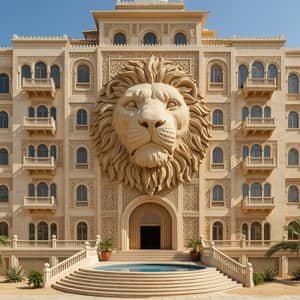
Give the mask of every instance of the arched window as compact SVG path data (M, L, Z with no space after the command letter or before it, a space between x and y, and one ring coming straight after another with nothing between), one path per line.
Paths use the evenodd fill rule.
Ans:
M77 72L77 82L80 83L89 83L90 81L90 71L88 66L86 65L80 65L79 67L78 65Z
M9 92L9 78L7 74L0 74L0 94L8 94Z
M87 202L88 200L88 192L86 186L82 185L81 185L77 187L76 194L76 201L79 202Z
M243 107L242 112L242 119L243 121L246 120L246 119L249 115L249 109L247 107Z
M187 39L185 34L181 32L180 32L176 34L174 40L175 45L186 45L187 43Z
M257 106L253 106L251 110L251 118L262 118L262 111L261 107Z
M294 186L290 186L288 190L288 202L293 202L291 203L298 202L299 202L299 191L297 187L298 186L292 185Z
M264 118L270 118L271 116L271 111L270 107L266 106L265 108L264 106Z
M33 145L30 145L28 148L28 156L31 157L35 157L35 149Z
M294 74L290 74L288 78L288 94L298 94L299 92L299 81L298 76Z
M251 197L262 197L262 189L261 184L257 183L253 183L251 186Z
M36 62L35 69L35 78L40 79L41 79L47 78L47 66L42 62L38 62L37 64Z
M60 87L60 69L57 65L53 65L52 67L51 65L50 76L52 78L53 78L55 85L55 86L58 90Z
M113 44L116 45L125 45L127 44L126 37L124 33L119 32L115 34L113 40Z
M50 116L55 120L56 120L57 114L56 108L55 107L51 107L50 112Z
M242 233L246 240L250 239L249 238L248 224L246 223L245 222L242 226Z
M31 78L31 70L30 66L26 65L23 65L21 71L21 77L23 78L27 78L27 79Z
M243 146L242 151L242 155L243 159L246 159L249 155L249 147L247 146Z
M156 45L157 43L157 38L155 34L151 32L149 32L145 34L143 40L144 45Z
M0 165L8 165L9 160L8 159L8 151L6 149L2 148L1 150L0 148Z
M220 147L216 147L215 149L214 147L213 154L213 164L223 164L223 151Z
M78 222L77 229L77 240L87 240L88 238L88 228L86 223L84 222L80 222L79 224Z
M29 240L35 240L35 224L31 223L29 225Z
M298 151L295 149L291 149L290 151L289 149L288 156L288 165L291 166L297 166L298 164Z
M88 162L88 156L87 151L86 149L81 147L77 150L76 161L77 164L87 164Z
M3 185L1 185L0 188L0 203L7 203L9 200L9 194L7 186Z
M213 225L213 240L223 240L223 224L220 222L215 222Z
M270 225L269 223L265 223L264 226L264 240L270 240L271 238L270 239L271 235L271 230Z
M298 236L293 232L290 230L288 230L288 240L298 240L299 238L299 236ZM296 222L294 221L290 222L288 225L288 227L291 227L292 226L297 228L298 226Z
M272 64L268 66L268 79L277 79L278 71L277 72L277 67L273 64Z
M31 184L28 184L28 196L31 197L35 197L35 187L33 183L29 183Z
M57 196L57 187L55 183L52 183L50 186L50 196L55 198L56 200Z
M264 147L264 157L266 158L270 158L271 156L271 150L270 145L269 147L268 145Z
M243 65L241 65L239 66L238 77L238 86L239 88L243 88L244 83L247 79L248 75L248 70L247 66Z
M261 224L257 222L255 222L251 224L251 240L262 240L262 233Z
M37 227L38 229L38 240L48 240L49 238L48 228L48 224L45 222L40 222Z
M223 196L223 190L222 186L218 185L217 185L213 187L213 194L212 201L215 202L222 202L224 201Z
M0 236L4 236L7 237L9 236L8 231L8 224L5 222L0 222Z
M299 128L299 120L298 113L294 111L290 111L292 112L289 112L288 117L288 128Z
M82 109L81 109L77 111L77 116L76 121L77 119L77 125L87 125L87 114L86 110Z
M211 65L210 72L210 82L213 83L223 83L223 72L222 68L218 65L213 65L212 67Z
M217 109L213 111L213 125L220 126L224 125L223 124L223 112L220 110Z
M261 157L262 155L262 150L260 145L256 144L254 144L251 148L251 157Z
M258 62L254 62L252 66L252 78L264 78L264 65L263 67L262 63Z
M49 193L48 195L48 185L44 182L40 182L37 187L37 196L40 197L48 197Z
M249 196L249 185L247 184L243 184L242 188L243 198L245 198Z
M33 107L29 107L28 110L28 117L33 118L35 117L35 109Z
M56 225L56 223L52 223L50 227L51 237L51 239L53 235L54 236L58 237L57 223Z
M37 112L37 117L42 118L47 118L48 116L48 108L46 106L42 105L38 107Z
M55 160L57 156L56 146L55 145L51 145L50 149L50 153L51 157L53 157Z
M3 111L1 111L0 114L0 128L8 128L8 116L7 112Z
M48 149L46 145L42 144L40 145L39 145L37 149L37 153L38 157L48 157Z
M267 198L271 197L271 184L269 183L265 183L264 186L264 197L268 197Z

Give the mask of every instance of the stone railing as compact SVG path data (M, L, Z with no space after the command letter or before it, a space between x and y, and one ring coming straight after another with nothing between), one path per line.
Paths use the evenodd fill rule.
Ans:
M212 241L210 247L206 247L202 241L201 261L208 266L215 267L222 272L237 281L241 283L246 287L254 287L253 278L253 271L252 264L248 262L247 266L242 265L219 250L215 248L215 243Z
M247 117L244 122L244 126L254 126L252 125L259 126L275 126L275 118L266 118L260 117L262 118L256 117Z

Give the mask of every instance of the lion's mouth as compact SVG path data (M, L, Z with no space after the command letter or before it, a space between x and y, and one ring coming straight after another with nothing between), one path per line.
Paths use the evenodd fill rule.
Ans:
M132 151L131 150L130 156L133 157L136 153L136 152L141 150L142 152L144 149L151 148L156 148L160 150L161 151L165 152L169 155L172 156L172 150L170 149L168 149L157 144L152 142L145 144L137 148Z

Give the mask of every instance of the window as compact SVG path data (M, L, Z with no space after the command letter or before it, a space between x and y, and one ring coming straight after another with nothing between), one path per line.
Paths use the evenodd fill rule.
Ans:
M56 146L54 145L53 144L50 148L50 152L51 158L52 156L55 160L57 156Z
M217 65L213 65L210 70L210 82L213 83L223 83L223 71L221 67Z
M265 108L264 106L264 118L271 118L271 111L270 107L266 106Z
M1 150L0 148L0 165L8 165L8 151L6 149L2 148Z
M119 32L115 34L113 40L113 44L116 45L125 45L127 44L126 37L124 33Z
M87 125L87 114L86 110L82 109L81 109L77 111L77 125Z
M48 228L48 224L45 222L40 222L37 227L38 229L38 240L47 240L49 239Z
M242 233L246 240L250 239L249 238L248 224L244 223L242 226Z
M260 197L258 198L262 197L262 188L260 184L258 183L253 183L251 186L251 197Z
M77 205L84 204L82 205L86 205L88 200L88 192L86 186L82 185L81 185L77 187L76 194L76 199Z
M220 110L217 109L213 111L213 125L218 126L223 126L223 112Z
M264 226L264 240L270 240L271 238L270 239L271 234L270 225L269 223L265 223Z
M247 107L243 107L242 112L242 119L243 121L246 120L246 119L249 115L249 109Z
M288 240L298 240L299 238L299 236L298 236L293 232L290 230L288 230ZM299 229L299 223L295 221L292 221L294 222L290 222L288 225L288 228L292 228L291 227Z
M268 66L268 79L277 79L277 73L278 75L277 67L273 64L272 64Z
M30 183L28 186L28 196L31 197L35 197L35 187L33 183Z
M30 145L28 148L28 156L30 157L34 157L35 155L35 149L33 145Z
M9 92L9 78L7 74L0 74L0 94L8 94Z
M52 67L51 65L50 76L52 78L53 78L55 84L55 88L59 89L60 87L60 69L57 65L53 65Z
M298 94L299 92L299 83L298 76L294 74L290 74L288 78L288 94Z
M0 188L0 203L7 203L9 200L9 194L7 186L3 185L1 185Z
M0 236L4 236L7 237L9 236L8 231L8 224L5 222L0 222Z
M87 164L88 160L87 151L85 148L80 148L77 150L76 163L79 164Z
M143 40L144 45L156 45L157 43L157 38L155 34L151 32L149 32L145 34Z
M50 227L51 237L52 239L53 236L57 237L58 235L57 224L56 223L52 223Z
M242 151L242 155L243 159L246 159L249 155L249 147L247 146L243 146Z
M3 111L1 111L0 114L0 128L8 128L8 116L7 112Z
M264 78L264 65L263 67L262 63L258 62L254 62L252 66L252 78L256 79L260 79Z
M79 224L78 222L77 229L77 240L86 240L88 239L87 224L84 222L80 222Z
M264 157L266 158L270 158L271 156L271 150L270 145L269 147L268 145L264 147Z
M265 183L264 186L264 197L269 198L271 197L271 185L269 183Z
M213 152L213 164L223 164L223 150L220 148L218 147L214 149Z
M42 105L38 107L37 112L37 117L40 118L48 118L48 108L46 106Z
M29 225L29 240L35 240L35 224L31 223Z
M294 185L292 186L290 186L288 190L288 202L293 203L298 202L299 200L299 192L298 188Z
M40 145L39 145L37 149L37 153L38 157L48 157L48 149L46 145L42 144Z
M51 107L50 112L50 116L55 120L56 120L57 114L56 108L55 107Z
M251 110L251 118L262 118L262 109L258 106L253 106Z
M298 151L295 149L291 149L290 151L289 149L288 156L288 165L291 166L298 166Z
M90 81L90 71L88 66L86 65L80 65L79 67L78 65L77 74L77 82L80 83L89 83Z
M245 198L249 196L249 188L248 184L243 184L242 188L243 198Z
M43 79L47 78L47 66L42 62L38 62L37 64L36 62L35 69L35 78L38 79Z
M37 196L40 197L48 197L48 185L44 182L42 182L38 184L37 189Z
M174 41L175 45L186 45L187 43L187 39L185 34L180 32L181 33L177 33L175 36Z
M55 183L52 183L50 186L50 195L52 198L53 196L55 200L57 197L57 187Z
M223 195L223 190L222 186L218 185L217 185L213 187L213 194L212 201L215 202L224 202Z
M239 88L243 88L244 83L247 79L248 75L248 70L247 66L243 65L241 65L239 66L238 77L238 86Z
M21 77L24 78L30 79L31 77L31 70L30 66L26 65L23 65L21 71Z
M262 150L260 145L256 144L254 144L251 148L251 157L261 157L262 155Z
M251 240L262 240L262 233L261 224L257 222L255 222L251 224Z
M295 128L299 128L299 120L298 113L294 111L290 111L292 112L289 112L288 117L288 128L295 129Z
M213 240L223 240L223 224L219 222L215 222L213 225Z
M35 109L33 107L29 107L28 110L28 117L33 118L35 117Z

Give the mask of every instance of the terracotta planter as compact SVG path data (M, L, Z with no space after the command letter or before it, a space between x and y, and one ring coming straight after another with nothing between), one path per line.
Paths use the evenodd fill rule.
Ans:
M194 261L200 261L200 252L196 251L191 251L190 254L191 260Z
M101 261L108 261L110 258L112 254L112 251L101 251ZM99 257L99 254L98 255Z

